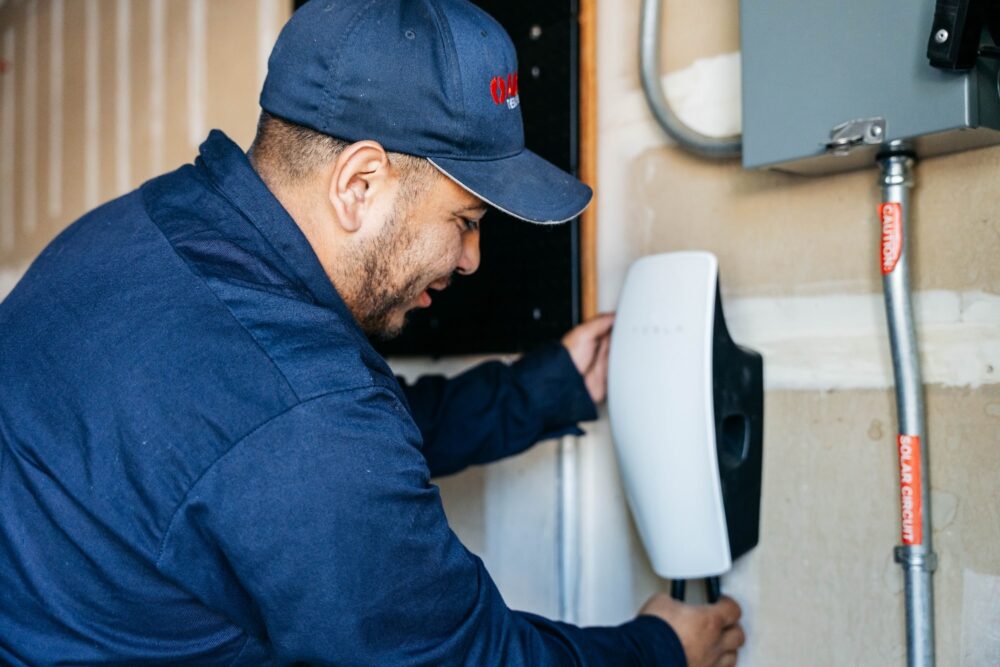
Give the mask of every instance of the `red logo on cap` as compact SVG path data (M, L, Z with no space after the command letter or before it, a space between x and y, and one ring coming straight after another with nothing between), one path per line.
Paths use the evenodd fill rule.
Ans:
M516 71L505 76L497 76L492 79L490 83L490 90L493 101L497 105L506 103L509 108L516 108L519 102L518 89L518 75Z

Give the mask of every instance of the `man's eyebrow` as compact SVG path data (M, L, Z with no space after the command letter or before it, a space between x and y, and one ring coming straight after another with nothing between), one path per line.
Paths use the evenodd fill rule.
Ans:
M485 212L487 209L487 205L480 203L475 204L471 204L462 208L457 209L453 212L456 214L467 212L476 211L480 211Z

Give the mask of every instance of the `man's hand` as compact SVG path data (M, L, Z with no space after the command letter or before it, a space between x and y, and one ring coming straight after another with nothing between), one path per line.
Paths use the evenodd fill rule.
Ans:
M638 613L656 616L666 621L674 630L680 639L688 662L688 667L734 667L737 663L737 650L745 643L745 634L738 622L741 615L740 606L731 598L724 596L717 603L708 605L690 605L673 599L661 593L649 599Z
M607 313L595 317L574 328L563 337L562 343L568 351L576 367L583 377L590 396L596 405L605 399L607 387L608 356L611 330L614 320L614 313Z

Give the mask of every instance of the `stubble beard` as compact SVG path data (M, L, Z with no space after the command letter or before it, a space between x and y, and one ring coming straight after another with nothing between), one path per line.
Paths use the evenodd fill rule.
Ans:
M397 212L387 221L383 232L361 251L358 261L352 272L357 279L357 289L351 301L351 309L360 327L367 335L380 340L389 340L399 335L405 327L407 316L399 317L399 313L409 304L414 303L424 289L435 277L414 268L412 254L415 238L410 225L403 215Z

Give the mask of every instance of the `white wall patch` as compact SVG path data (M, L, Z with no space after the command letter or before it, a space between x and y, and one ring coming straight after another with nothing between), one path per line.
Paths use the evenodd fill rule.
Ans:
M961 667L994 667L1000 664L1000 587L1000 576L982 574L966 569L964 573L961 625Z
M876 294L859 295L832 295L801 297L723 299L727 321L735 341L761 352L765 361L765 382L768 389L818 390L884 388L893 386L892 370L882 295ZM914 294L914 307L925 382L947 386L977 386L1000 382L1000 295L981 292L926 291Z

